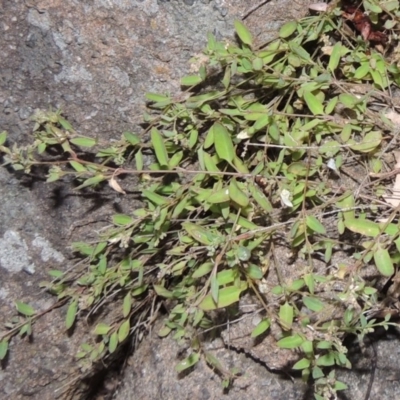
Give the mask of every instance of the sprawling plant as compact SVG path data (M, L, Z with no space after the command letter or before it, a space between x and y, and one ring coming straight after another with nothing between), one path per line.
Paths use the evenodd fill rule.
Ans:
M77 356L86 370L95 362L107 361L123 343L151 325L160 306L168 312L160 335L190 341L192 352L177 367L178 372L193 366L202 357L223 376L223 385L228 386L236 376L202 346L203 334L224 320L241 317L240 304L245 294L250 294L257 306L252 315L258 318L251 337L267 337L272 326L278 329L276 348L292 349L298 360L291 367L302 372L304 380L313 379L316 399L327 399L346 386L326 367L351 367L342 339L352 333L360 340L378 326L388 327L393 308L378 292L384 281L396 276L395 265L400 258L400 228L397 216L399 205L392 197L386 180L395 174L390 157L397 148L399 119L395 94L400 83L396 31L399 1L367 1L345 10L336 2L323 12L283 25L276 39L257 47L245 25L236 20L235 27L240 44L217 41L210 33L205 51L192 59L192 75L183 78L181 84L188 89L177 99L167 94L148 93L149 111L144 117L145 127L141 133L124 132L120 140L104 145L91 138L78 135L60 112L35 112L32 145L6 147L6 132L0 133L0 148L6 164L28 173L38 165L48 165L48 183L72 176L79 182L77 189L86 190L107 182L116 191L126 196L123 177L136 176L143 206L126 215L114 214L111 225L102 230L96 243L72 243L74 249L83 256L81 262L68 271L49 270L52 280L42 285L68 305L66 327L71 328L79 315L94 315L111 301L120 307L106 322L99 320L92 331L98 340L83 344ZM17 333L30 335L32 322L39 316L31 306L17 301L19 316L0 337L0 359L6 355L10 338ZM281 252L292 253L293 266L280 264ZM81 148L96 148L95 159L87 157ZM364 25L354 19L362 5ZM53 151L51 161L46 155L50 147ZM59 151L60 158L54 161L54 150Z

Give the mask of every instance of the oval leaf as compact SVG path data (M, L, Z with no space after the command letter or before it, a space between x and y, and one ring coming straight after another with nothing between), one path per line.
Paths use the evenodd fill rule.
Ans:
M281 325L284 330L290 330L292 326L293 322L293 318L294 312L293 307L287 302L281 306L279 312L279 321Z
M313 95L310 91L305 91L304 94L304 99L309 109L313 114L314 115L320 115L324 114L324 109L323 104L319 101L317 97Z
M293 21L286 23L280 28L279 32L279 36L282 38L286 38L290 36L296 31L297 27L297 23L296 21Z
M216 151L220 159L225 160L230 164L235 156L235 151L230 134L229 133L225 126L219 123L215 123L213 127L214 137L214 142Z
M154 127L151 131L151 141L154 148L155 153L158 163L162 166L168 166L168 155L165 146L163 138L159 131L155 128Z
M234 24L236 32L242 42L250 46L251 46L252 42L252 36L250 32L248 30L245 25L238 20L235 20Z
M306 225L313 231L320 234L326 234L326 230L325 228L319 221L315 216L310 216L310 215L306 217Z
M67 330L71 328L73 325L75 321L78 308L78 304L77 301L72 301L69 306L67 312L65 323L66 327Z
M391 277L394 273L395 272L393 263L389 253L387 249L380 248L374 252L374 258L375 264L379 272L383 275L387 277Z
M130 329L130 323L129 319L126 319L121 325L118 331L118 342L120 343L122 342L128 337Z
M278 347L286 349L292 349L300 346L304 341L304 340L300 335L296 334L297 335L289 336L279 340L277 343Z
M212 294L208 294L199 305L200 308L205 311L213 310L226 307L230 305L239 301L240 294L242 289L238 288L235 286L230 286L230 287L219 289L218 303L215 303L211 295Z
M200 357L199 353L193 353L190 355L182 361L176 366L176 371L179 373L193 366L199 361Z
M191 76L186 76L181 79L181 85L184 86L194 86L202 82L202 80L200 76L196 75L189 75Z
M16 304L17 311L25 316L30 317L28 316L33 316L36 312L33 307L25 303L17 301L15 304Z
M267 319L263 319L256 327L252 332L251 335L253 338L258 336L264 333L270 326L270 320L268 317Z

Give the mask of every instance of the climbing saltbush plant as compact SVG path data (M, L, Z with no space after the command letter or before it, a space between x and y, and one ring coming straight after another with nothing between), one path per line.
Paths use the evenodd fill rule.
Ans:
M399 144L396 93L400 80L396 28L400 13L398 1L360 1L372 30L383 33L375 43L363 37L345 14L340 3L334 2L323 12L284 24L275 39L257 46L247 28L239 21L234 22L238 43L218 40L210 33L205 51L191 59L191 74L182 78L183 92L178 96L147 92L148 108L141 131L123 133L120 140L106 143L78 134L59 111L37 111L34 116L33 143L27 146L9 145L6 132L0 133L0 148L6 165L29 174L38 167L48 166L47 182L73 178L77 183L76 190L90 190L108 185L122 196L128 196L124 177L136 176L135 191L140 193L141 205L126 215L116 214L94 242L71 243L82 259L73 269L49 271L49 280L41 285L67 305L66 328L71 328L82 315L94 317L111 302L119 308L107 322L97 319L93 327L94 341L82 345L77 355L83 372L97 363L107 363L122 345L149 328L158 314L166 314L160 334L191 343L191 354L177 365L178 373L193 366L202 358L221 375L224 387L230 387L238 371L230 371L203 347L204 334L230 316L240 317L240 301L249 294L258 305L258 321L251 334L255 339L268 335L273 325L278 329L277 348L292 349L298 357L291 367L314 385L316 399L328 399L347 386L336 379L334 366L352 368L342 340L352 334L360 341L378 326L387 328L395 311L380 288L397 274L395 266L400 258L400 228L397 215L399 207L385 200L390 191L393 166L390 157ZM5 357L10 339L16 334L30 335L38 313L29 305L17 301L18 317L0 334L0 359ZM277 259L278 249L284 249L303 265L302 269L281 267ZM375 272L372 279L365 271L372 266ZM348 254L339 263L334 254Z

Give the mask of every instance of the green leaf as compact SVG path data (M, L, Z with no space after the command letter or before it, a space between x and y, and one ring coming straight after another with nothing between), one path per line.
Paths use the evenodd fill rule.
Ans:
M31 306L25 303L18 301L16 301L16 305L17 311L25 316L29 317L35 315L36 313L35 309Z
M153 285L153 287L158 296L160 296L166 298L173 298L173 293L165 288L164 286L160 285Z
M156 103L165 102L170 100L170 97L168 96L162 95L155 93L147 92L145 95L146 98L151 101Z
M153 203L158 206L160 206L168 204L169 202L168 198L162 196L147 189L142 191L142 195L148 199Z
M303 297L303 302L306 307L310 310L315 312L319 312L326 308L326 305L321 301L317 298L311 297L305 297L307 296Z
M95 139L86 137L78 137L70 139L70 142L78 146L83 147L92 147L97 144L97 141Z
M193 353L179 363L176 367L176 371L179 373L193 366L198 362L200 358L200 354L198 353Z
M306 218L306 225L313 231L317 233L325 235L326 234L326 230L325 228L319 221L315 216L309 215Z
M328 66L328 69L332 72L334 72L338 66L340 61L342 48L342 44L341 42L337 42L333 47Z
M202 310L207 311L213 310L226 307L239 301L239 299L242 289L235 286L231 286L229 287L223 288L219 290L219 294L218 303L215 303L210 293L203 300L199 306Z
M104 323L98 323L93 331L93 334L98 335L107 335L111 328L112 327Z
M323 115L324 113L324 109L323 105L317 97L313 95L310 91L305 91L303 96L306 103L309 109L313 114L314 115Z
M124 131L123 136L131 145L136 145L140 143L140 138L136 135L130 132L125 132Z
M370 131L372 132L368 132L360 143L356 143L351 145L350 148L353 150L358 151L364 153L368 153L376 149L381 143L383 139L382 137L382 133L379 131Z
M235 178L234 178L230 180L229 189L229 195L230 199L240 206L244 208L248 206L249 204L249 199L245 193L241 190Z
M81 163L74 161L69 161L70 165L78 172L87 172L87 170Z
M223 188L211 194L206 200L208 203L212 204L216 204L228 202L230 199L230 190L227 188Z
M193 223L192 223L187 222L182 224L182 227L186 230L189 235L195 239L195 240L204 245L209 246L213 245L218 238L219 237L200 225L197 225Z
M194 86L202 82L202 80L200 76L196 75L189 75L191 76L186 76L182 78L181 79L181 85L184 86Z
M152 128L151 133L151 141L154 148L155 153L158 163L162 166L168 166L168 156L167 152L162 135L160 133L156 128Z
M327 367L335 364L335 360L334 353L332 352L326 354L321 356L316 360L316 364L319 366Z
M305 358L304 358L300 360L293 365L292 369L297 370L302 370L308 368L310 366L311 362L309 359Z
M76 319L77 312L78 308L78 302L76 301L72 301L68 307L65 321L65 325L67 330L71 328L73 326Z
M219 283L216 275L213 273L211 276L211 291L212 299L215 304L218 304L219 294Z
M296 334L291 336L290 336L280 339L277 343L278 347L286 349L293 349L299 347L304 341L304 340L300 335Z
M268 318L261 320L251 333L251 337L256 337L262 334L267 330L269 329L270 325L270 319Z
M100 174L93 177L86 179L82 184L75 188L75 190L79 190L83 188L91 186L95 186L101 182L105 180L105 179L104 175Z
M8 132L4 131L0 133L0 147L2 144L3 146L6 141L7 137L7 133Z
M123 317L126 318L127 318L130 313L132 304L132 298L130 293L126 293L128 294L124 297L123 304Z
M378 270L382 275L387 277L391 277L394 273L395 272L393 263L389 253L387 249L381 248L379 248L375 250L374 254L374 258L375 264Z
M129 319L126 319L121 325L118 331L118 342L121 343L128 337L130 330L130 323Z
M207 262L203 264L198 268L196 269L192 275L192 278L199 278L210 273L212 271L214 264L211 262Z
M291 21L286 23L280 28L279 32L279 36L282 38L286 38L292 35L296 30L298 25L296 21Z
M7 341L4 339L0 341L0 360L3 360L7 354L8 350L8 341Z
M248 45L251 46L252 44L252 36L250 32L248 30L245 25L238 20L235 20L234 23L235 29L238 36L243 43Z
M218 122L215 123L213 128L214 134L214 142L216 151L220 159L225 160L230 163L232 162L235 156L235 151L230 134L229 133L225 126Z
M279 321L281 325L284 330L289 330L292 328L294 313L293 307L287 302L286 303L281 306L280 305L279 316Z
M122 225L122 226L131 224L134 220L132 217L124 214L114 214L112 218L113 224L118 225Z
M254 264L250 264L246 270L246 275L250 278L254 280L258 280L262 279L263 275L263 273L260 267Z
M118 345L118 336L117 332L113 332L110 337L108 345L108 349L111 354L117 349Z

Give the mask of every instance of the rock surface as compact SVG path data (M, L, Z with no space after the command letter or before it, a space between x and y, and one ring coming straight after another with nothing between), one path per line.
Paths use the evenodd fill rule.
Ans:
M258 0L159 0L70 0L0 0L0 130L8 130L10 142L28 143L32 124L29 118L35 108L60 108L81 134L107 140L117 139L124 130L134 131L142 120L145 92L179 92L179 79L188 71L188 59L203 48L207 32L211 31L219 38L233 38L233 21L263 2L246 20L259 44L271 39L282 22L305 15L309 0L285 0L265 2ZM114 193L100 200L97 194L77 195L63 185L48 185L39 180L25 178L21 180L3 168L0 172L0 318L2 324L15 315L14 300L27 302L42 313L55 301L38 288L39 282L47 278L49 269L63 269L70 265L70 252L66 247L72 236L76 239L89 236L97 226L90 221L104 220L115 209L129 210L132 205ZM229 393L223 395L219 378L202 362L187 376L177 377L173 368L181 349L170 339L161 340L154 335L146 338L130 361L114 399L249 399L297 399L308 398L302 383L270 371L254 357L245 353L227 350L223 342L212 342L209 346L229 368L238 367L243 373ZM34 328L32 343L22 339L13 340L8 358L0 366L0 398L52 400L58 396L64 397L62 388L74 382L77 372L73 357L82 341L88 338L87 328L81 323L70 338L64 331L65 308L45 315ZM398 339L392 336L390 341L379 343L376 377L371 398L393 399L399 384L397 380L386 381L385 371L398 369ZM369 371L369 366L362 371L344 375L350 387L347 397L356 400L364 398ZM97 398L111 398L116 387L108 380ZM96 398L83 389L74 398Z

